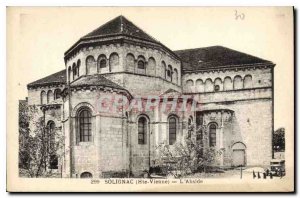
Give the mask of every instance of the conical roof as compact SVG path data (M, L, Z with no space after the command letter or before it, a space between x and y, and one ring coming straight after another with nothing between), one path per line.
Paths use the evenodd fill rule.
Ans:
M96 37L107 36L114 35L118 35L118 34L136 37L145 40L157 43L159 43L159 41L158 41L146 33L141 29L134 24L123 16L122 15L115 18L96 29L84 36L82 39L86 39Z

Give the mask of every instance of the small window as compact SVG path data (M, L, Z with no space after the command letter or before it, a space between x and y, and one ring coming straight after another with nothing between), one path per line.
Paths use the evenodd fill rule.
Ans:
M45 91L42 91L41 94L41 103L42 105L47 103L47 95Z
M167 75L170 81L172 82L173 80L172 76L173 72L172 66L170 65L168 65Z
M177 122L175 117L171 117L169 120L169 145L173 145L176 141L177 126Z
M55 123L53 121L49 121L47 126L48 136L48 153L50 154L49 161L49 168L52 169L58 169L58 159L56 154L55 141L55 136L56 132L55 127Z
M170 77L171 77L171 71L169 69L167 72L167 76Z
M102 71L100 70L98 69L100 69L108 67L107 66L107 60L105 55L103 54L102 54L98 57L97 62L97 71L100 72Z
M161 66L162 64L162 78L166 79L166 65L164 61L163 60Z
M140 60L139 62L138 60L138 69L145 69L145 63L144 62Z
M100 68L105 68L106 66L106 60L104 59L103 58L100 62Z
M47 128L48 130L49 147L49 152L52 153L55 151L55 132L56 134L55 127L55 123L53 121L49 121L48 124Z
M138 121L138 144L146 144L146 140L147 128L147 119L144 117L140 117Z
M68 80L71 81L71 75L72 71L71 66L69 66L68 71Z
M174 81L177 85L178 83L178 72L176 68L174 70Z
M220 86L219 85L216 85L215 84L214 89L217 93L220 89Z
M56 100L61 98L61 90L60 89L56 89L54 93L54 97L56 97L54 99Z
M74 80L77 75L77 68L75 62L72 67L73 73L73 78Z
M79 74L81 62L80 59L77 61L77 67L76 68L77 72L75 73L77 73L77 77L79 77Z
M80 176L80 178L92 178L92 174L89 172L83 172Z
M74 75L73 73L74 77L74 79L77 75L77 68L74 68L73 72L74 70Z
M217 128L215 124L211 124L209 127L209 146L212 147L216 146L216 128Z

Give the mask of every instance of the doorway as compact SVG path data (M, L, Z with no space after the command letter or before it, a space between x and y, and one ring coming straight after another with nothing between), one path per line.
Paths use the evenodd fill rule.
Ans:
M243 143L241 142L237 142L232 145L232 165L235 166L246 166L246 145Z

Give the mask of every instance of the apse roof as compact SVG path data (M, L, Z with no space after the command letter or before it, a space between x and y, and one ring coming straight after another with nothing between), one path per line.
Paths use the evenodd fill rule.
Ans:
M272 62L241 52L234 50L221 46L213 46L209 47L180 50L174 51L180 58L182 62L182 69L186 71L190 71L206 69L214 68L231 67L247 65L256 64L273 64Z
M121 15L113 19L101 26L84 36L81 38L88 38L102 36L107 36L112 35L119 34L137 37L146 40L153 42L159 43L159 41L158 41L151 36L146 33L145 32L130 21L128 19Z
M57 84L65 84L66 82L66 70L64 70L66 69L62 70L53 74L49 75L45 77L30 83L26 86L30 87L37 86L37 85L42 86L40 85Z

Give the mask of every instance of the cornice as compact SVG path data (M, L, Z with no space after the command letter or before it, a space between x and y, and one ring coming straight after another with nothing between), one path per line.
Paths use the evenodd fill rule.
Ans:
M234 71L238 71L242 70L243 71L253 69L259 69L263 68L265 69L270 68L274 68L275 66L275 64L271 62L269 63L263 63L245 64L235 65L217 66L209 68L198 69L192 70L182 70L182 75L186 74L195 73L208 73L213 72L211 73L218 72Z

